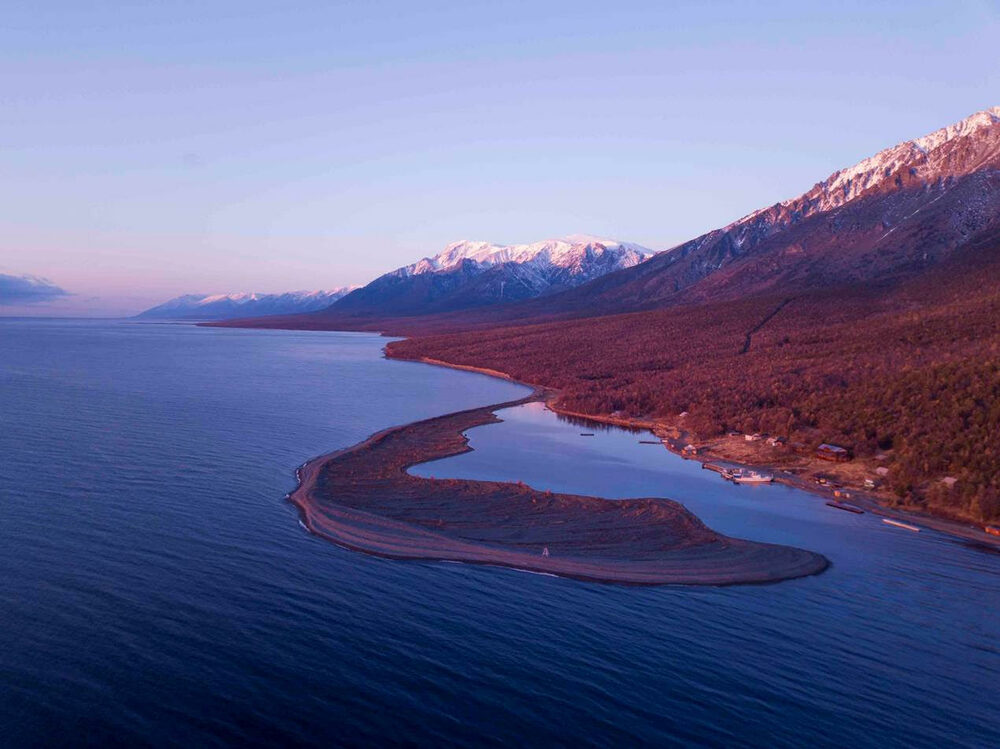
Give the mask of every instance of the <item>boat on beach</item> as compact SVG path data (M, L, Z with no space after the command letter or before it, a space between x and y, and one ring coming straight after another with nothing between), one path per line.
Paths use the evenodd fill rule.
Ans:
M735 483L740 484L763 484L773 482L773 475L760 473L761 472L750 470L738 469L729 472L728 478Z

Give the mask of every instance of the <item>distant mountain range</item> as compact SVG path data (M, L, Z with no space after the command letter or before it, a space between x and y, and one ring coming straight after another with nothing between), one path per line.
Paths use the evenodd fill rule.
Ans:
M139 319L171 319L222 320L243 317L310 313L326 308L352 291L355 287L343 287L337 289L321 291L299 291L280 294L237 293L231 294L201 295L194 294L180 296L145 311L135 317Z
M519 245L500 245L479 241L461 241L450 244L439 254L389 272L343 298L327 311L331 316L404 316L458 310L526 300L574 288L614 271L635 266L652 255L654 251L636 244L581 235Z
M960 250L1000 237L1000 107L992 107L930 134L892 146L848 168L838 170L801 195L757 211L659 254L632 244L580 235L513 247L466 241L450 244L442 253L383 275L324 310L302 319L254 321L272 326L382 329L388 320L395 331L457 330L464 327L597 316L778 293L791 296L853 284L890 284L921 275L951 258Z
M384 275L304 320L272 320L271 325L381 329L391 320L395 331L445 330L482 325L574 318L734 299L773 292L792 295L854 283L892 283L921 274L943 262L962 249L1000 232L1000 107L993 107L925 136L895 145L827 177L799 196L756 211L721 228L657 254L634 244L583 236L512 246L466 241L450 244L442 253Z
M180 296L136 315L140 319L194 319L210 321L322 312L329 315L351 317L420 315L435 312L453 311L529 299L573 288L613 271L632 267L651 256L654 251L636 244L581 235L518 245L500 245L479 241L461 241L450 244L440 253L382 275L364 287L345 287L327 291L257 294L251 293Z

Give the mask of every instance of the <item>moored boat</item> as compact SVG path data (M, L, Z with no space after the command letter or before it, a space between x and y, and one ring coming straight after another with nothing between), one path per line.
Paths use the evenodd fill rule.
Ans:
M919 532L921 530L918 527L910 524L888 518L883 518L882 522L890 525L908 530L915 532Z
M759 472L750 470L738 470L732 472L732 482L742 484L761 484L773 482L773 475L767 474L763 474Z

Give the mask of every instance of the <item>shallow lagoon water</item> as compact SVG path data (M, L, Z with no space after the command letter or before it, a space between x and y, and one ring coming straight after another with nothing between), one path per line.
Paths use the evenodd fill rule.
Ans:
M682 501L710 525L730 534L803 546L826 553L834 567L822 576L774 585L732 588L631 588L589 584L501 569L378 559L339 549L304 532L283 496L294 485L293 468L313 455L352 444L385 426L520 396L524 388L477 375L382 359L383 339L371 335L220 330L125 323L3 320L0 324L0 723L5 744L72 743L327 744L655 743L811 745L992 745L1000 718L1000 559L933 533L911 534L825 507L820 499L782 487L736 487L622 430L584 431L532 406L503 413L506 422L470 431L474 452L419 468L435 475L520 479L537 487L610 496L668 496Z

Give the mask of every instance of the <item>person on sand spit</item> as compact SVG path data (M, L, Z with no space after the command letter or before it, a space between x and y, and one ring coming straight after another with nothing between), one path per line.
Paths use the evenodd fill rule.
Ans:
M542 552L542 556L545 557L549 557L549 550L547 546L544 546Z

